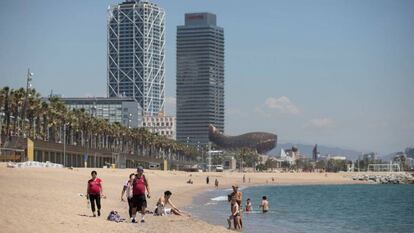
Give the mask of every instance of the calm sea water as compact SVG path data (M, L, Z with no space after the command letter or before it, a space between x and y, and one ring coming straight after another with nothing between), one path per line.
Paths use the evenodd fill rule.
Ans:
M244 232L255 233L272 232L287 232L291 233L308 232L338 233L353 232L376 232L414 233L414 185L302 185L300 186L262 186L243 189L243 206L246 199L251 198L253 205L253 213L243 213L243 222ZM186 209L195 216L213 224L227 226L226 218L230 213L230 207L227 201L227 194L231 193L231 189L211 191L195 198L192 205ZM266 214L260 213L258 205L265 194L269 198L270 212Z

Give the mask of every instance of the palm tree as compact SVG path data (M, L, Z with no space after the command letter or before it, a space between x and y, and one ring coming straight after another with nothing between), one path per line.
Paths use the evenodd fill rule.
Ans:
M104 149L119 153L126 153L137 156L145 156L157 158L165 158L168 150L168 159L173 160L190 161L195 159L199 153L195 147L188 146L178 142L170 140L165 137L150 133L147 129L143 128L130 129L123 126L119 123L110 124L107 120L98 119L93 117L83 109L78 109L68 110L62 101L58 98L53 96L48 99L48 102L42 101L40 95L33 89L28 89L28 103L26 115L28 124L26 120L19 117L22 114L25 96L26 96L25 89L22 88L15 90L5 87L0 90L0 111L4 112L5 117L3 121L5 124L5 130L2 130L1 135L7 135L26 136L51 142L63 142L63 135L66 135L66 144L81 146L88 148Z

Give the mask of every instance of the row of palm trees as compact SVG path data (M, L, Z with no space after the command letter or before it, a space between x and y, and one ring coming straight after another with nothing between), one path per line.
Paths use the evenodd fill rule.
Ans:
M24 137L28 137L35 140L40 140L57 143L67 142L65 144L86 147L92 149L101 149L108 150L119 153L125 153L138 156L147 156L157 158L169 158L175 160L195 160L199 153L195 147L189 146L156 134L151 133L144 128L127 128L118 123L111 124L106 120L93 117L82 109L77 109L69 110L59 98L55 97L50 97L48 101L44 101L35 89L12 89L8 87L4 87L0 89L0 124L1 138L6 140L11 136Z

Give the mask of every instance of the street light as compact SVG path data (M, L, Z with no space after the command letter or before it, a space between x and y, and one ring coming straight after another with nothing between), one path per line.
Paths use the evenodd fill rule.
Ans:
M64 159L63 163L64 162L63 164L66 168L66 126L70 124L71 123L64 123L63 128L64 133L63 134L64 138L63 139L63 155Z
M21 118L23 122L22 123L22 129L25 130L25 124L24 122L27 108L28 92L28 91L31 86L32 76L35 74L31 72L30 73L30 68L28 68L27 76L26 81L26 91L25 96L24 105L22 113L22 118Z
M5 115L5 114L1 108L0 111L0 146L2 146L2 139L3 131L2 126L3 128L2 121L3 123L3 118ZM1 155L1 151L0 149L0 153Z
M198 141L197 144L197 152L200 153L200 141ZM201 152L202 158L201 156L202 159L202 163L203 161L203 155Z

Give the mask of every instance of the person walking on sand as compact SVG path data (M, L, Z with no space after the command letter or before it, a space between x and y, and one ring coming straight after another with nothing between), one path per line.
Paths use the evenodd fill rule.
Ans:
M133 186L133 195L132 200L133 204L131 220L132 223L136 223L136 214L138 210L141 211L141 223L145 223L144 215L145 217L145 212L147 205L146 197L150 199L150 191L149 186L148 179L144 174L144 170L140 165L137 169L137 173L134 178L132 188ZM147 195L145 197L145 195L147 191Z
M264 213L267 213L269 210L269 204L266 196L263 196L262 199L261 205L258 207L262 208L262 212Z
M88 180L87 187L87 199L90 200L91 207L93 215L93 217L96 217L95 210L95 205L96 203L97 211L97 215L99 216L102 214L100 213L101 207L101 197L104 197L103 192L102 184L102 180L99 178L97 178L97 172L92 170L91 174L92 178Z
M246 178L244 173L243 178L243 183L247 182L246 181Z
M218 179L215 179L215 188L218 188L219 184L219 183Z
M121 201L125 201L123 197L124 197L124 193L127 198L129 210L129 216L131 219L132 215L132 209L133 205L132 200L133 194L132 189L133 191L133 182L135 178L135 174L133 173L131 173L129 177L129 179L124 185L121 194Z
M209 184L209 176L207 176L206 179L206 184Z

